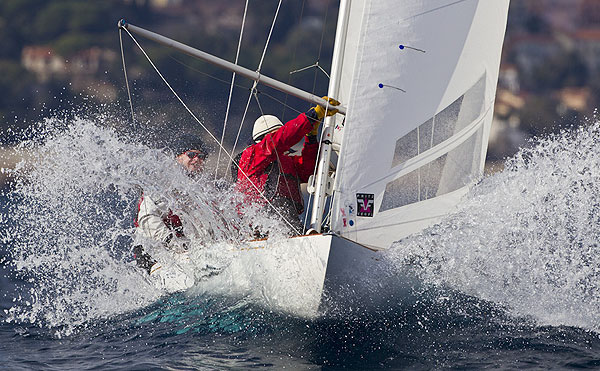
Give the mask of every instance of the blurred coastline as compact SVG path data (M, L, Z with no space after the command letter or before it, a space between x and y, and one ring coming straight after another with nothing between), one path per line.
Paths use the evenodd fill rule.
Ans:
M7 0L0 2L0 67L3 72L0 78L0 119L2 155L2 168L13 168L18 156L8 148L19 140L17 135L8 136L7 132L15 133L56 112L76 111L91 107L111 106L128 114L128 100L123 74L116 21L122 18L229 60L234 60L245 1L193 0L109 0L103 1L57 0ZM495 105L494 119L488 149L486 172L495 169L533 138L588 124L600 102L600 0L511 0ZM335 31L338 1L290 0L282 5L270 45L261 72L316 94L327 90L327 80L316 68L293 74L289 72L313 65L316 59L325 70L329 69ZM207 126L220 136L229 90L230 73L180 55L164 47L145 43L148 51L161 70ZM134 44L123 35L126 62L138 121L144 129L151 127L157 137L170 135L172 125L195 131L193 122L184 115ZM255 3L249 11L238 64L250 67L257 65L278 3L264 1ZM263 110L281 114L283 120L290 119L295 110L304 112L307 104L270 91L276 98L266 100ZM236 88L231 104L230 121L241 121L248 92ZM252 121L259 112L257 107L251 107L246 120ZM249 124L245 123L241 135L242 141L249 136ZM248 87L251 83L238 77L237 86ZM233 142L232 133L225 136L226 143ZM5 171L0 174L0 183L7 180ZM281 100L290 106L282 109Z

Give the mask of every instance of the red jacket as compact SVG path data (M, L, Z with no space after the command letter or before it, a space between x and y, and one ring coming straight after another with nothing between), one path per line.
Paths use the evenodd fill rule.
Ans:
M315 168L318 145L316 138L307 137L302 152L302 156L290 156L283 154L313 129L313 122L307 118L306 114L302 113L296 118L288 122L276 131L268 134L259 142L245 149L242 153L239 163L241 171L238 172L237 189L249 196L249 202L265 202L242 172L246 174L252 183L271 201L275 201L279 198L284 198L293 202L299 215L303 210L303 201L300 191L300 184L308 181L309 176L313 174Z

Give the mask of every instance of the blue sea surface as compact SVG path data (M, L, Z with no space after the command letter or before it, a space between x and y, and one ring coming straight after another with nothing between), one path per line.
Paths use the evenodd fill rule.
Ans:
M600 368L600 257L597 240L600 230L600 150L595 148L600 140L600 124L547 139L507 161L505 170L481 180L456 212L420 234L399 241L381 256L390 280L376 289L384 299L375 307L359 300L345 300L343 304L322 310L314 319L286 313L242 291L228 294L218 290L196 290L174 293L156 291L132 263L131 248L132 221L140 188L168 191L179 175L170 168L172 158L128 141L89 119L60 126L60 131L42 133L43 141L35 142L40 167L21 167L13 175L16 180L0 191L0 368L9 370L158 369L245 369L256 368L291 369L527 369ZM228 264L216 239L235 238L223 229L204 248L211 265ZM421 280L407 291L403 282L394 283L394 272L409 269ZM213 229L211 214L189 214ZM227 197L199 191L199 199ZM131 183L131 179L145 179L145 183Z
M595 368L600 366L600 340L597 333L573 327L538 326L528 320L511 318L501 309L484 302L457 294L442 304L430 291L418 299L418 303L408 307L390 305L385 311L330 318L326 316L313 320L304 320L266 311L260 308L223 299L204 296L188 297L182 294L168 296L141 310L107 319L93 321L69 336L57 336L54 330L23 324L1 324L0 348L4 369L36 369L244 369L258 367L305 369L404 369L457 368L461 369L508 368Z

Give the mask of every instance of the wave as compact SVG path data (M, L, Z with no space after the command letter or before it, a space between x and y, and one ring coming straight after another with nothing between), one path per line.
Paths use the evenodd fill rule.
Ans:
M111 117L98 116L68 120L52 118L28 132L29 137L16 148L25 159L10 174L15 180L5 196L8 200L6 218L0 219L3 228L2 241L10 255L11 272L20 280L13 305L5 314L9 322L28 322L69 333L75 328L84 326L92 319L105 318L144 307L165 294L149 282L133 262L132 248L134 229L133 225L138 199L142 191L147 194L160 195L184 220L184 232L191 240L189 255L194 270L201 273L207 266L213 270L225 267L241 242L251 234L250 223L266 225L274 235L287 233L287 229L279 221L260 215L256 209L246 208L243 215L238 214L239 196L228 186L216 187L209 174L192 178L183 171L167 148L153 148L122 134L110 126Z
M525 149L506 161L504 170L487 177L474 187L455 213L445 218L442 222L420 234L398 242L388 253L387 260L397 266L412 265L425 282L448 287L506 307L513 315L529 317L541 324L575 326L600 332L600 247L598 241L600 230L600 124L596 122L540 140L535 146Z
M9 254L8 265L18 283L12 306L5 313L5 322L24 323L55 329L58 336L68 335L98 319L108 319L150 307L166 294L151 284L133 263L131 250L136 204L141 191L164 195L171 207L184 213L186 235L192 235L191 224L211 233L194 236L190 255L195 271L201 272L207 267L225 269L251 231L250 224L259 222L269 226L275 237L287 235L286 227L276 220L263 216L256 210L242 216L235 210L240 198L225 184L217 188L209 175L191 179L175 163L168 149L150 147L106 124L115 118L101 116L67 120L49 119L17 147L26 159L10 174L15 180L5 195L9 203L0 222L2 243ZM575 326L600 332L600 259L597 240L600 231L599 166L600 122L576 130L547 138L507 160L503 171L485 178L466 196L457 211L432 228L398 242L384 254L383 264L392 269L386 280L393 280L393 270L410 268L426 285L439 288L415 292L410 301L392 300L374 313L337 311L317 321L359 322L386 312L383 322L398 321L412 313L422 320L406 322L418 327L425 317L439 318L435 311L461 313L460 305L447 302L465 303L474 312L482 305L488 308L482 316L504 307L513 316L532 318L539 324ZM222 296L228 287L213 288L201 275L195 278L205 283L185 293L179 309L197 306L197 301ZM222 313L249 313L248 303L260 304L260 297L235 300L235 308L224 308ZM418 302L431 304L413 313L411 305ZM393 291L402 285L384 282L383 289ZM186 321L188 330L203 327ZM242 319L233 323L233 327L249 322Z

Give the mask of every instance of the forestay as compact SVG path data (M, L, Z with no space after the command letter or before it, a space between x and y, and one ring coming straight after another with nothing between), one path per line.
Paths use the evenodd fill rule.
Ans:
M392 242L430 225L452 209L473 182L482 175L492 117L501 50L505 31L509 0L353 0L351 4L341 75L339 100L347 104L347 117L338 117L334 134L334 148L341 144L337 168L331 227L332 231L359 243L378 248L388 248Z

